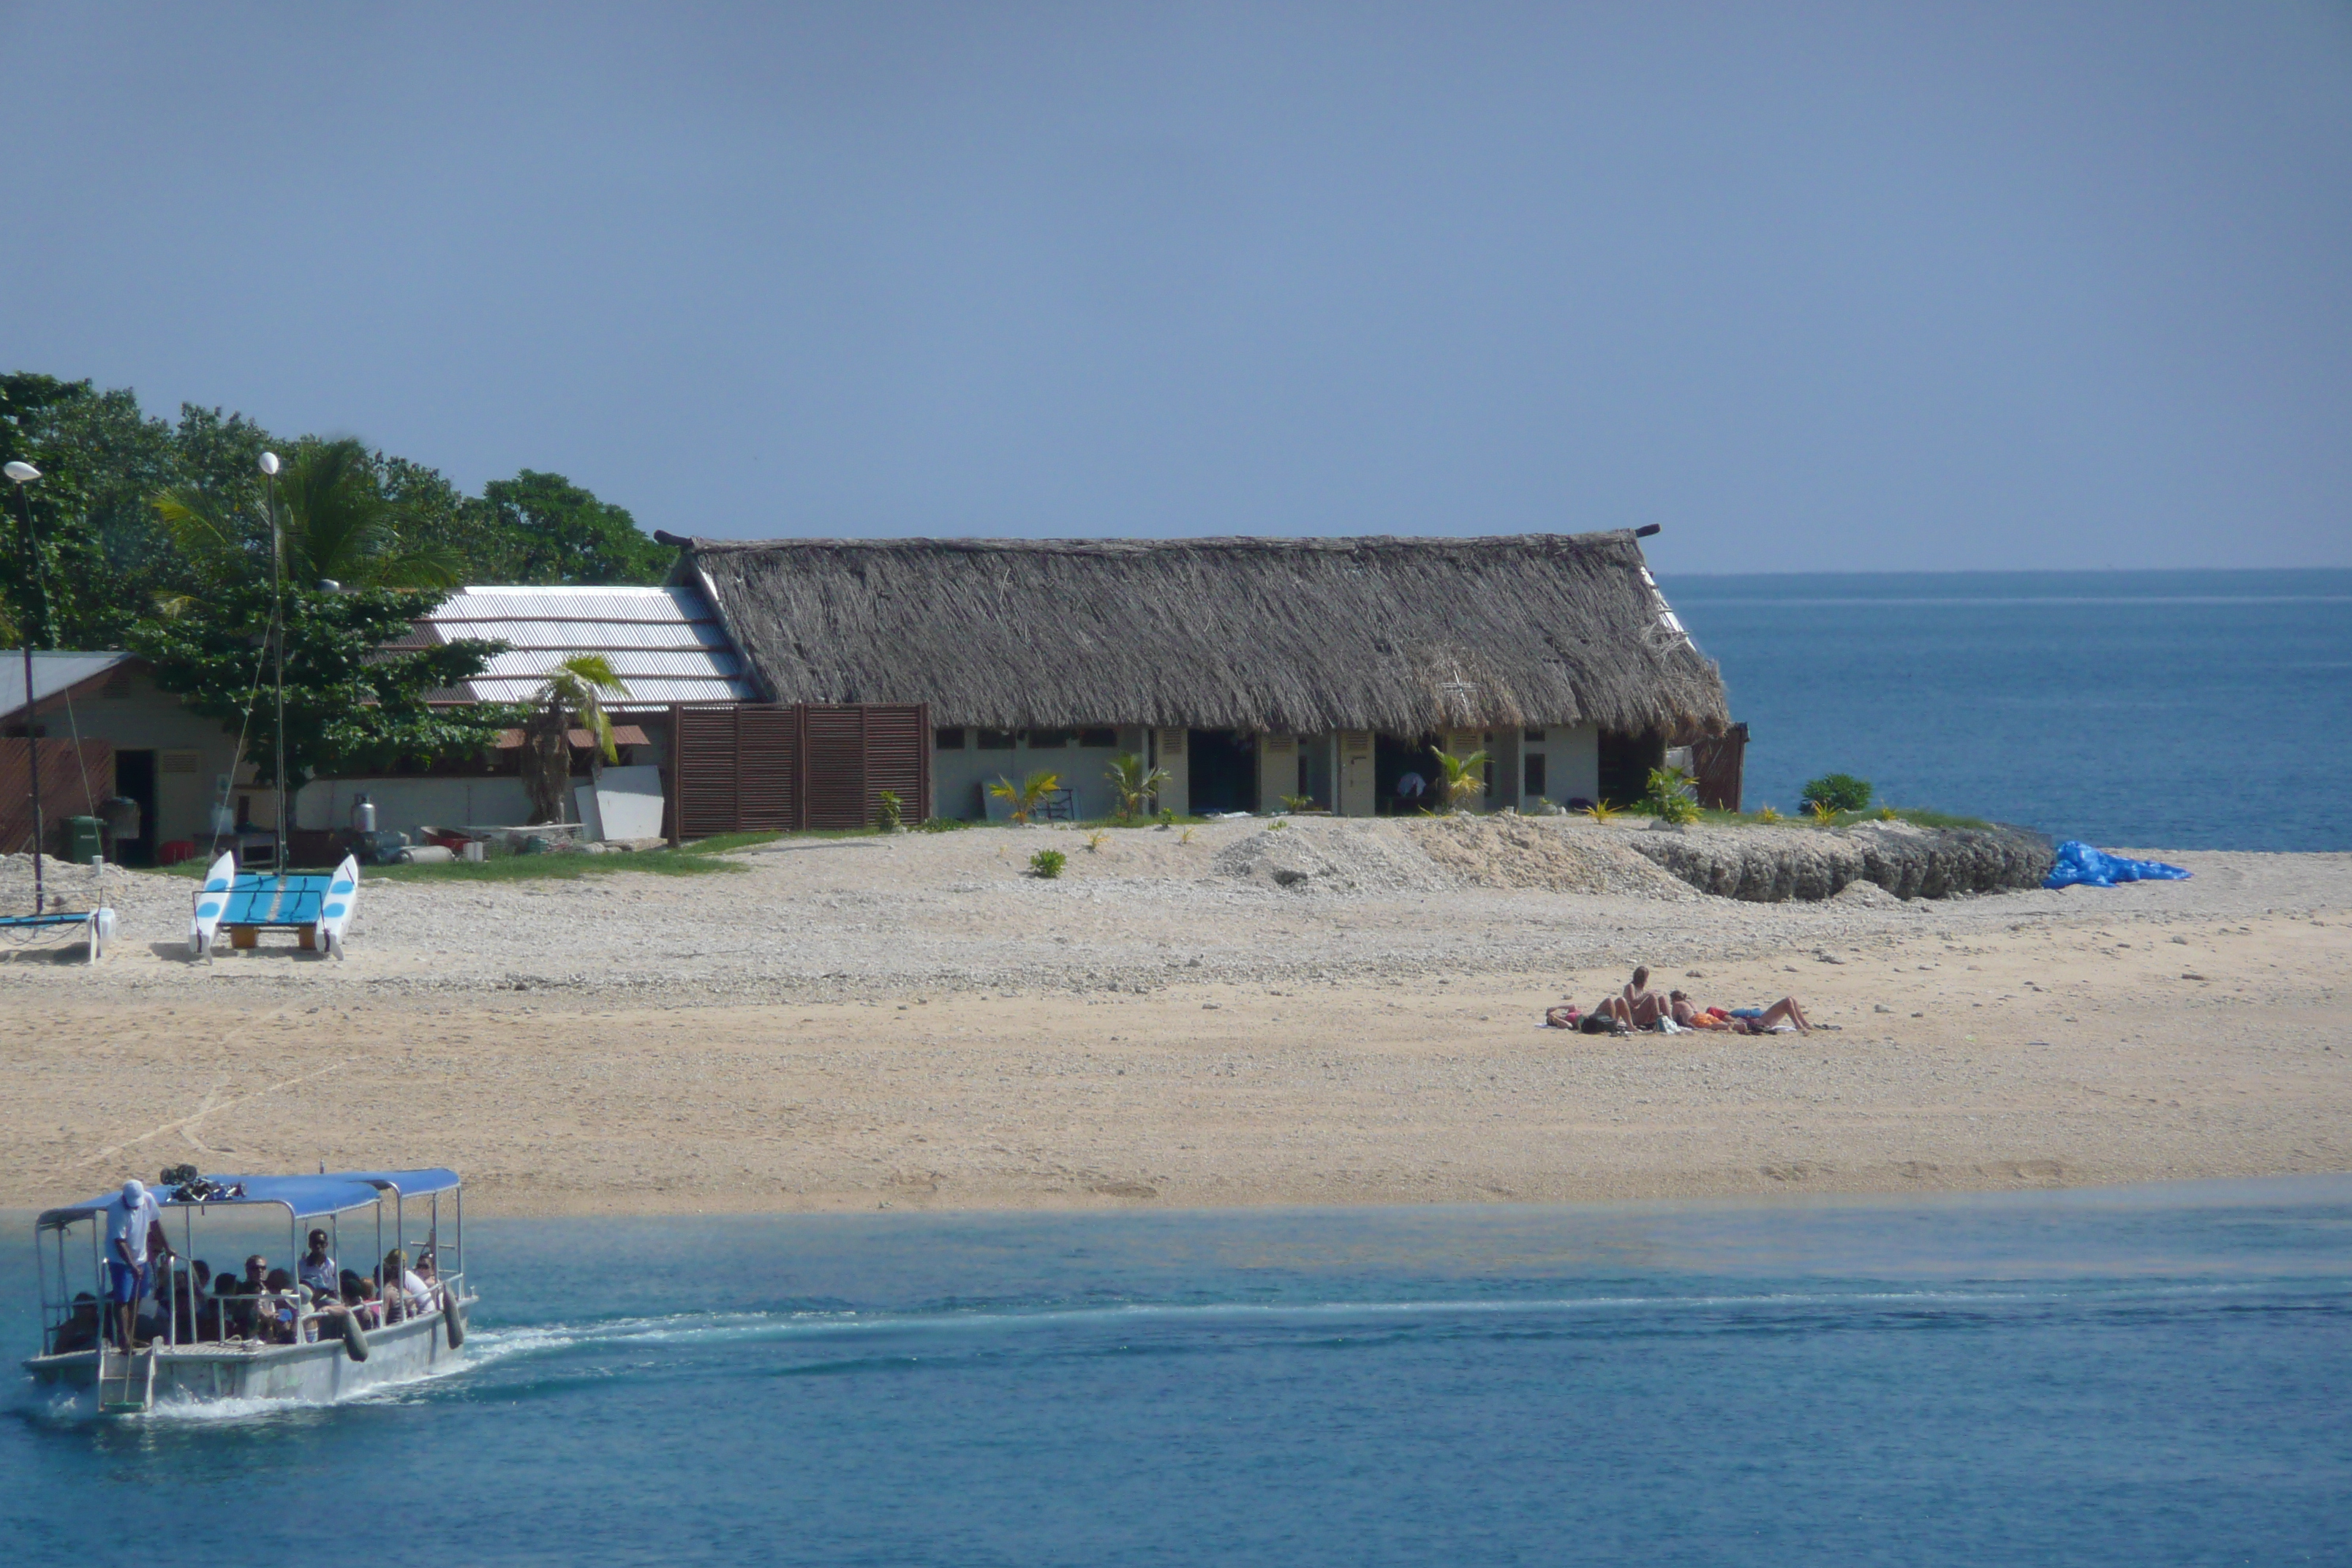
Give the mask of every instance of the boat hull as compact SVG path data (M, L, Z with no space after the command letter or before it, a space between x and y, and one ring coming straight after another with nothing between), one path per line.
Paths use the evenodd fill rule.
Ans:
M353 1362L340 1339L297 1345L254 1345L238 1342L156 1348L153 1403L160 1406L244 1400L326 1404L373 1388L421 1378L457 1365L465 1352L450 1347L442 1317L436 1313L368 1331L368 1360ZM79 1399L95 1399L100 1356L94 1352L37 1358L25 1363L37 1384Z

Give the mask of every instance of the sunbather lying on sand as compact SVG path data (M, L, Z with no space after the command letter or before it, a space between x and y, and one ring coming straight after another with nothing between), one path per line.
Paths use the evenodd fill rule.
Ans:
M1731 1010L1698 1007L1680 989L1670 993L1670 1015L1677 1025L1686 1028L1717 1029L1752 1034L1769 1033L1777 1026L1789 1023L1801 1032L1810 1032L1811 1026L1794 996L1787 996L1765 1008Z

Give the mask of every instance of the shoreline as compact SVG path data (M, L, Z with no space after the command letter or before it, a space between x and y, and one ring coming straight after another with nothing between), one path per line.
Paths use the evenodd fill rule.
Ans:
M1805 906L1747 904L1657 888L1597 893L1430 880L1303 898L1251 879L1246 825L1219 825L1180 850L1170 835L1124 860L1077 856L1065 882L1042 883L995 865L1012 832L793 844L748 857L749 876L406 888L363 904L347 965L267 949L194 967L169 955L185 888L149 878L106 964L0 962L0 987L20 1026L0 1038L0 1207L37 1209L188 1160L211 1172L453 1165L482 1215L1344 1206L1989 1192L2352 1172L2352 858L2164 853L2199 872L2189 882L1906 903L1885 894ZM1612 992L1637 959L1705 1002L1755 1004L1793 992L1823 1027L1811 1036L1590 1037L1539 1026L1548 1005ZM742 904L733 925L709 919L712 888Z

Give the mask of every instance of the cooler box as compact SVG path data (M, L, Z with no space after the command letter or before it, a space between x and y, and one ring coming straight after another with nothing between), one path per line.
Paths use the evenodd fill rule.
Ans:
M102 824L97 816L76 816L66 818L64 826L65 858L75 863L87 865L100 862L103 855Z

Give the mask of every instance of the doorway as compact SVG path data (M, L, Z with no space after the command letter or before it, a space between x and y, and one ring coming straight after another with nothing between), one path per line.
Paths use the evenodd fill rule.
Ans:
M1435 735L1409 740L1382 733L1375 737L1374 810L1377 815L1413 815L1424 810L1439 810L1443 800L1442 773L1435 761L1438 743ZM1400 795L1400 786L1408 774L1418 775L1423 786L1418 795Z
M140 832L136 837L117 839L112 847L115 860L123 866L145 868L153 866L157 837L157 752L151 750L127 750L115 752L115 785L117 794L137 803L140 813Z
M1247 732L1221 730L1191 730L1187 742L1189 805L1192 813L1202 815L1213 812L1253 812L1258 809L1256 737Z

